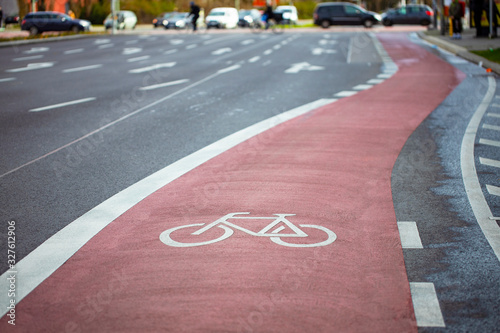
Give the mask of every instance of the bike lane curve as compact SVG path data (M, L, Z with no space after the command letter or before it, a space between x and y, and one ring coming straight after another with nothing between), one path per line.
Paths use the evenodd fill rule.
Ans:
M362 332L366 331L409 332L417 330L392 200L390 179L392 168L403 145L413 131L444 99L463 78L463 74L442 60L409 41L405 35L379 34L378 38L399 69L390 79L370 89L321 107L256 136L219 155L163 187L130 209L107 226L16 306L16 329L21 331L98 332L120 331L215 332ZM213 227L199 235L191 234L217 220L232 223ZM278 221L258 218L279 216L274 214L291 214ZM211 243L197 246L171 246L190 242ZM319 244L323 246L301 247L285 246L289 244ZM6 329L8 317L3 316L0 327ZM224 235L231 236L218 242L209 242ZM305 232L308 237L287 237Z

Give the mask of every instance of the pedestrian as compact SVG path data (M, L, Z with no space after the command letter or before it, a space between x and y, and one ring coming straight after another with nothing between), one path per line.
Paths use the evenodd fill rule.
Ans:
M266 6L266 9L263 15L264 17L264 21L266 22L265 29L268 29L269 27L269 21L274 19L274 14L273 9L270 3L268 2Z
M1 5L0 8L0 30L3 30L3 11Z
M196 32L197 30L197 20L199 19L200 15L200 7L196 5L192 0L190 3L190 9L191 7L190 14L192 21L193 28L193 32Z
M453 33L452 38L455 39L461 39L462 27L462 6L459 2L458 0L453 0L449 8L449 14L452 20L452 25Z
M485 0L471 0L471 8L473 8L474 14L474 25L476 29L476 37L482 37L483 33L481 23L483 13L484 1Z

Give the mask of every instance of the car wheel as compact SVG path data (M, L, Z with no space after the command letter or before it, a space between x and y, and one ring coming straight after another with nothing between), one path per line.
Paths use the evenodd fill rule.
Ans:
M30 26L29 32L31 36L35 36L35 35L39 34L39 31L37 27L36 26L32 26L31 28Z
M383 20L383 25L388 27L393 25L393 23L389 20Z
M425 19L421 21L421 25L423 26L427 26L430 25L431 22L429 20Z
M76 25L75 25L71 27L71 32L75 33L79 33L80 32L80 28Z
M365 20L363 24L366 28L371 28L373 25L373 21L369 20Z
M329 28L330 26L330 22L327 20L323 20L321 23L321 27L325 29Z

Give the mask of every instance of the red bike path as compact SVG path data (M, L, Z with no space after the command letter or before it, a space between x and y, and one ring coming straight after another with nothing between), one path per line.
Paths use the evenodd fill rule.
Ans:
M391 194L391 171L401 149L412 132L463 79L463 74L427 51L412 43L404 35L378 34L378 38L399 69L391 78L372 88L322 107L279 125L219 155L155 192L108 225L16 306L16 331L31 332L314 332L416 332L417 328ZM296 214L287 218L294 225L318 225L333 231L338 237L332 244L316 247L290 247L276 244L268 237L257 237L236 229L232 236L220 242L196 247L172 247L161 241L160 236L165 230L183 225L209 223L234 212L249 212L255 217L277 214ZM198 228L176 230L171 237L182 243L213 239L222 235L222 228L213 228L199 236L189 235ZM326 241L326 233L320 229L302 228L310 236L303 239L280 238L289 243ZM232 222L256 232L272 222L255 219ZM4 315L0 324L0 331L11 329ZM277 231L276 235L284 234L288 231Z

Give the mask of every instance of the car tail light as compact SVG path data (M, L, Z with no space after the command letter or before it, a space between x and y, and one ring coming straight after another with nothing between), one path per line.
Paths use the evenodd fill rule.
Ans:
M23 26L26 22L26 19L23 19L22 24Z
M431 16L433 16L433 11L428 11L430 10L426 11L426 15Z

